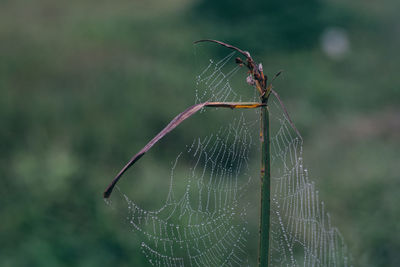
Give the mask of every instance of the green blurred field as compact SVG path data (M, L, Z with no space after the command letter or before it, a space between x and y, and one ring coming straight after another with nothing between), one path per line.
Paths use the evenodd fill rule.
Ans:
M102 192L110 180L126 161L175 115L193 103L194 85L198 56L192 42L197 39L210 38L226 41L251 52L253 58L263 62L265 71L271 75L282 69L286 72L274 83L305 140L305 160L336 225L341 229L357 266L400 266L400 207L399 203L400 99L400 22L398 1L322 1L310 0L300 4L293 0L278 5L244 4L239 1L214 3L177 0L167 1L6 1L0 1L0 175L2 183L0 209L0 266L146 266L145 259L138 249L139 241L102 201ZM325 29L334 26L346 30L350 45L348 53L342 59L332 60L321 50L320 36ZM159 158L155 154L140 168L150 176L163 169L169 170L171 159L163 158L161 152ZM175 136L175 142L192 139L195 129L189 129L187 135ZM172 143L163 147L173 150L176 144Z

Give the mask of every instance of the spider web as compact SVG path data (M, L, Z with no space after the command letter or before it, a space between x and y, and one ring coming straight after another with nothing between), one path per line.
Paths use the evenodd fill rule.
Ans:
M302 140L292 128L277 100L270 101L271 119L273 123L271 127L271 182L272 186L271 193L271 231L270 250L271 266L351 266L348 250L340 231L332 225L330 215L326 212L324 202L320 201L314 182L310 181L308 171L303 162L303 153Z
M156 266L255 266L257 259L259 208L259 175L258 171L260 159L258 134L260 123L259 110L249 110L245 111L229 110L229 116L215 133L209 134L196 138L176 158L172 165L168 191L165 202L157 209L150 210L142 207L118 187L118 191L127 207L127 220L141 240L141 250L151 265ZM260 253L269 253L271 266L349 266L346 246L340 233L331 223L330 216L326 212L313 183L309 179L307 169L303 167L302 148L302 140L291 127L277 100L271 95L269 102L271 118L271 168L272 172L271 229L270 251L265 251ZM216 101L236 102L243 101L258 101L255 90L242 82L242 89L252 93L237 92L231 87L232 80L241 67L231 65L235 51L219 61L209 61L207 66L196 78L195 102ZM204 109L203 113L222 112L222 109L211 111Z

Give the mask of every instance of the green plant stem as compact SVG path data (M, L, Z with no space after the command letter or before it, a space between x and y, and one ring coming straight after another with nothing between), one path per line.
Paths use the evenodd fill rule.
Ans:
M269 266L269 250L270 228L270 179L271 175L270 168L270 143L269 120L269 113L268 106L262 106L261 109L261 129L260 133L261 145L262 152L261 153L261 206L260 210L259 241L259 252L258 267L265 267ZM268 99L263 97L262 103L266 104Z

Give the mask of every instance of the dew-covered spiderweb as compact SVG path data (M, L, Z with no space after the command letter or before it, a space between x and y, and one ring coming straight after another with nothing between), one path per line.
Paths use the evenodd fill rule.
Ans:
M271 181L272 187L271 198L271 227L270 254L271 266L352 266L349 257L347 247L341 234L337 228L332 225L330 216L325 209L325 205L319 198L319 194L313 181L309 180L309 173L303 162L303 153L302 140L293 129L287 117L283 115L282 108L275 98L269 105L271 111L271 137Z
M149 209L137 203L121 185L114 194L122 198L127 208L126 216L131 228L136 234L134 238L140 239L140 248L150 266L253 266L257 265L258 249L258 236L260 201L260 151L259 144L260 114L258 109L242 110L226 110L221 108L210 111L205 108L202 113L216 114L224 111L228 116L215 129L207 134L194 138L172 162L171 170L167 178L169 183L164 200L156 209ZM303 163L301 137L296 134L276 98L272 94L269 101L271 121L271 167L272 173L270 251L260 252L270 254L270 266L350 266L347 249L340 232L331 224L331 220ZM222 59L216 61L210 60L207 65L196 78L195 103L210 101L258 101L256 90L245 83L246 70L234 64L235 53L231 53ZM234 77L239 77L239 82L234 82Z

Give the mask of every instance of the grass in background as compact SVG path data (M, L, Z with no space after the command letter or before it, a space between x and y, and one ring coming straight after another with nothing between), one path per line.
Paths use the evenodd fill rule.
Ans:
M346 30L350 41L350 50L342 60L332 60L321 51L318 33L304 46L289 45L298 41L279 34L282 42L276 42L273 33L278 32L280 25L271 23L254 30L252 18L242 18L233 26L222 18L196 9L199 3L179 1L95 1L73 1L63 3L43 0L34 2L24 1L3 1L0 5L0 133L0 176L2 180L0 212L3 218L0 228L0 266L144 266L144 257L137 248L137 241L117 219L112 216L102 200L102 189L124 162L171 119L193 101L194 76L197 72L192 41L206 37L225 40L258 54L253 56L263 62L266 74L285 69L285 74L275 84L306 141L305 158L336 224L345 235L356 262L361 266L396 266L400 264L398 253L400 247L398 194L400 187L397 156L400 146L399 109L398 105L400 77L396 74L400 68L398 27L400 20L395 11L399 9L397 1L385 1L377 5L363 1L323 3L321 15L324 21L321 27L340 26ZM257 34L265 33L272 36L257 44ZM158 161L169 171L171 158ZM175 103L172 107L162 107L166 101ZM150 100L153 104L151 110L144 107ZM185 136L178 136L175 141L184 140Z

